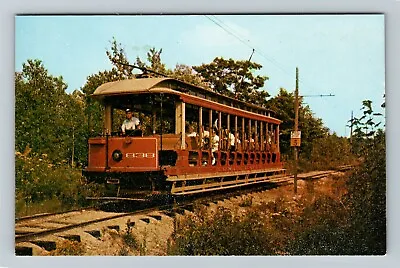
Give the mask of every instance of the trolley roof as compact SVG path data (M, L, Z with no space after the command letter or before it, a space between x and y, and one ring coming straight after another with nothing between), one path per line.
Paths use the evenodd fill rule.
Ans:
M98 87L91 96L101 99L105 97L131 94L150 93L168 93L175 94L183 93L200 97L220 103L252 111L256 110L258 113L269 112L275 113L275 111L229 97L204 88L193 85L173 78L142 78L128 79L105 83Z

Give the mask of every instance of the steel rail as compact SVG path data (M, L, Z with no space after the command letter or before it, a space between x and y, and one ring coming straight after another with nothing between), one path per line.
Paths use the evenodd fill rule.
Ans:
M81 211L95 208L95 206L91 206L89 207L85 207L77 209L59 212L47 213L43 213L31 215L20 217L15 219L15 223L18 223L34 219L42 218L59 215L66 214L73 212L79 212Z
M93 224L101 222L133 215L138 214L150 212L160 210L160 207L151 207L153 208L148 208L140 210L137 210L133 212L124 213L93 220L83 222L75 224L70 224L66 226L51 229L47 230L20 235L15 236L15 243L25 242L37 237L49 235L61 232L66 231L80 227L82 227ZM169 205L165 205L169 207L171 206Z

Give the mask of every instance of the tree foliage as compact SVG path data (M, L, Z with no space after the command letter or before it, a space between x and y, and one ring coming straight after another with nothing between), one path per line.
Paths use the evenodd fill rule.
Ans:
M56 209L54 206L63 206L67 209L78 204L83 204L85 193L82 193L81 172L69 166L83 163L87 160L86 120L84 112L85 106L84 95L77 90L70 94L65 92L67 86L62 77L51 76L40 60L28 60L23 66L22 72L15 73L15 146L16 154L15 163L16 211L17 215L22 215Z
M355 117L351 120L349 120L349 124L354 128L352 139L352 148L354 153L360 156L365 156L365 150L371 146L374 141L373 137L381 132L382 123L379 119L383 116L381 113L374 112L372 106L372 101L368 100L364 100L362 103L362 107L361 109L362 113L362 117Z
M206 88L208 88L208 86L207 82L205 82L204 78L198 73L190 66L182 64L177 64L171 75L171 77L175 78L182 81L195 85Z
M23 151L27 148L31 148L34 152L47 154L53 160L58 161L67 159L71 160L73 147L73 142L71 138L71 133L76 130L78 135L82 134L78 128L82 125L84 119L81 115L82 108L82 103L78 95L70 95L65 92L67 86L62 77L55 77L49 74L40 60L28 60L23 66L22 72L15 75L15 92L16 96L15 111L15 143L16 151Z
M291 151L290 142L290 135L294 128L295 115L294 102L295 98L293 93L289 93L283 88L281 88L277 96L270 99L267 104L268 108L276 112L276 117L283 121L280 127L280 148L282 154L289 155ZM310 158L314 140L328 136L328 129L323 124L322 119L314 117L309 106L303 106L300 97L299 108L299 129L301 132L302 143L300 149L300 156L307 159Z
M208 83L211 89L221 94L236 98L243 101L265 106L266 99L270 95L265 91L257 90L263 87L265 82L269 78L266 76L254 75L252 71L261 69L263 65L245 60L237 60L229 59L227 60L221 57L216 57L211 63L198 66L193 66L193 69L203 77L204 81Z
M81 89L84 94L85 104L85 113L87 120L87 126L89 135L96 135L102 132L103 124L103 109L102 105L91 97L97 87L105 83L110 82L127 79L134 78L133 69L129 64L126 54L120 43L119 43L113 38L110 49L105 52L112 65L111 70L100 71L96 74L89 75L85 84Z
M352 222L351 239L355 241L354 246L357 254L386 254L386 150L385 133L384 129L380 128L381 124L377 122L382 115L373 111L371 100L365 100L362 107L363 115L359 118L354 118L352 122L356 135L353 139L353 150L362 157L361 165L351 177L348 184L348 194L346 202L351 208L353 212L351 220Z
M167 69L164 63L162 63L161 58L162 49L158 50L154 47L147 52L147 63L143 61L138 57L136 59L136 65L142 68L145 68L161 74L168 75L172 74L171 70Z
M320 170L329 169L334 169L335 167L350 164L354 162L354 158L351 152L351 145L347 137L340 137L333 133L321 138L314 139L312 142L312 147L311 154L309 160L313 168Z

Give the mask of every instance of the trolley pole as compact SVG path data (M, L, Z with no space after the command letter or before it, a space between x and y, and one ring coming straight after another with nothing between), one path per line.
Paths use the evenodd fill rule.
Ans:
M298 118L299 102L298 97L299 93L298 84L298 67L296 67L296 79L295 98L295 122L294 131L297 132L298 130ZM298 163L298 146L294 146L294 158L295 162L294 175L294 194L297 195L297 183Z

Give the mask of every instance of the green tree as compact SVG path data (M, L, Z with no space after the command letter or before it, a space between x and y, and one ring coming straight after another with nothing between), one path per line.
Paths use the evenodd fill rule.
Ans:
M136 65L141 68L145 68L150 70L167 76L172 74L172 71L166 68L165 64L161 62L161 57L162 49L158 50L154 47L147 52L147 61L148 63L143 62L138 56L136 59ZM153 74L151 75L153 76L157 76L159 75Z
M305 106L300 106L299 113L299 129L301 130L302 142L299 153L299 156L305 159L310 160L311 153L313 148L313 141L317 139L324 138L328 137L329 133L329 129L324 126L322 119L314 117L311 108L307 105Z
M97 135L102 132L103 124L103 107L98 101L94 100L91 96L98 87L104 83L133 78L136 76L133 73L133 68L130 64L125 52L121 44L117 42L115 38L112 39L110 49L106 51L106 54L113 66L111 70L105 70L88 76L85 85L80 89L84 93L85 107L85 115L87 118L87 131L85 136L87 142L88 136Z
M130 64L129 60L127 58L125 51L122 47L122 44L117 42L115 38L113 37L110 50L107 50L106 53L107 56L113 66L111 71L104 71L107 78L111 81L123 80L124 79L134 78L133 69L134 69Z
M321 138L314 139L312 142L312 149L310 159L313 167L320 170L327 169L331 169L341 165L344 165L352 163L354 159L353 155L351 152L351 147L350 143L348 139L344 137L340 137L333 133Z
M295 113L294 106L294 94L288 92L283 88L281 88L277 96L270 99L267 104L268 108L276 112L276 117L283 121L280 127L280 145L281 153L287 155L291 155L290 139L290 135L294 128ZM323 124L322 120L314 117L312 112L309 106L303 106L300 97L299 112L299 129L302 134L302 138L300 150L300 156L304 158L309 159L311 155L313 140L326 137L328 133L328 129Z
M16 96L15 111L15 146L17 151L24 151L27 147L31 148L34 152L48 154L50 158L56 161L70 159L69 150L70 146L71 122L69 116L71 113L75 113L78 111L71 111L71 96L65 92L67 86L62 77L50 76L40 60L28 60L23 66L22 72L15 75L15 92Z
M266 91L258 90L263 87L265 82L269 78L266 76L254 75L253 71L262 69L262 65L252 62L244 60L235 60L231 59L227 60L217 56L211 63L198 66L193 66L193 69L200 74L209 85L211 89L221 94L236 98L243 101L252 103L263 106L266 104L266 98L270 96Z
M65 120L70 123L67 125L70 130L69 144L68 149L68 154L69 158L74 165L86 163L88 151L87 150L87 119L85 115L85 97L83 93L77 90L76 90L71 94L69 94L69 103L65 112Z
M198 73L191 67L183 64L177 64L175 68L170 76L179 80L195 85L206 88L208 88L208 86L203 77Z
M372 101L368 100L364 100L362 103L362 107L361 109L362 113L362 117L355 117L351 120L349 120L350 125L354 128L352 140L353 152L358 155L363 157L365 154L365 150L369 148L374 141L373 137L375 136L380 127L382 123L377 120L384 115L374 112L372 106ZM383 108L385 106L380 106Z
M346 202L352 210L351 225L349 232L352 235L348 238L353 241L352 246L352 250L357 254L386 254L386 152L385 131L381 127L380 118L383 114L374 112L372 106L372 101L368 100L364 100L361 108L363 115L359 118L355 118L350 122L355 129L355 136L353 136L353 151L361 157L361 164L349 179L348 186L348 193Z
M281 153L287 155L291 152L290 141L290 134L294 129L294 120L295 116L294 105L294 97L293 93L290 93L283 88L280 88L280 92L274 97L269 100L267 104L267 107L272 110L276 112L276 117L283 121L280 126L280 133L281 131L280 140L280 149Z

